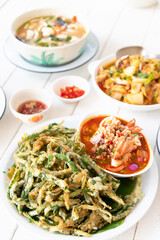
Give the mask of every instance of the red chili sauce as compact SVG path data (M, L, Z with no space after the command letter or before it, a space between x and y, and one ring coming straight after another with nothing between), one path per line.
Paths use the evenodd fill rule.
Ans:
M60 89L61 93L61 94L60 96L64 98L72 99L73 98L77 98L83 95L84 95L85 91L78 88L79 87L74 86L70 87L71 86L68 86L64 89Z
M105 118L109 116L97 116L93 118L88 118L88 119L82 126L80 132L80 138L81 142L85 144L85 151L88 156L95 160L98 165L103 168L107 170L112 171L111 168L113 168L111 165L111 158L108 154L107 157L98 159L96 158L99 154L94 152L92 149L93 149L94 145L89 141L91 137L92 137L99 127L100 122ZM126 166L123 170L119 171L114 171L121 174L129 174L133 173L138 172L145 168L149 162L150 154L148 145L142 133L140 133L141 137L141 146L139 146L136 150L132 151L132 156L130 160L128 161ZM139 168L136 170L131 170L129 166L132 164L136 164ZM144 150L148 158L144 158L144 156L141 156L141 151L138 150ZM127 124L127 121L121 120L123 119L117 118L120 119L122 124L125 125Z
M20 104L17 110L17 112L21 113L22 114L32 114L39 113L46 109L47 107L44 103L39 101L34 100L30 100L25 102L21 104Z

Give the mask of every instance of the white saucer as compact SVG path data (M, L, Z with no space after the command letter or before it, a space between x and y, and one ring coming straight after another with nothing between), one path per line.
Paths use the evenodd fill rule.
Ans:
M71 62L63 65L57 66L41 66L32 64L28 62L20 56L16 50L12 41L11 37L8 37L5 42L4 47L4 51L5 55L9 61L18 67L28 71L46 73L54 73L66 71L79 67L86 63L91 59L94 57L97 52L99 45L98 39L96 37L93 33L91 33L87 42L86 45L84 52L78 58Z
M6 107L7 102L5 94L1 87L0 88L0 120L4 114Z

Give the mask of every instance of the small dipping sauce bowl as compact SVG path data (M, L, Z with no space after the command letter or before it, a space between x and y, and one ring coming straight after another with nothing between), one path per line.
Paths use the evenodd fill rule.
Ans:
M52 104L52 97L46 90L38 88L35 88L31 89L24 89L19 91L12 96L9 101L9 106L12 113L15 117L25 123L35 123L40 121L46 117L50 108L51 108ZM47 106L45 108L45 109L37 113L31 114L25 114L18 112L18 109L20 105L31 100L40 102Z
M55 96L59 99L65 102L70 103L74 103L79 101L86 97L88 95L90 88L89 84L87 80L83 78L78 76L70 75L71 76L67 76L61 77L55 80L51 88ZM84 91L84 94L82 96L73 98L67 98L61 97L61 89L66 89L66 87L72 87L74 86Z

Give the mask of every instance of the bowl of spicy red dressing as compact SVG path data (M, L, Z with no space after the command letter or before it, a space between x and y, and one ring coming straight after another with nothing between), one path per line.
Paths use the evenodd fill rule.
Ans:
M91 158L102 168L109 173L117 177L131 177L139 175L147 171L151 166L153 162L153 153L150 145L145 137L142 132L142 128L136 125L135 119L131 119L130 121L127 121L118 117L104 114L94 114L96 113L88 115L82 119L79 125L79 132L80 140L85 146L85 153Z
M46 90L38 88L34 88L36 89L24 89L18 92L11 97L9 101L9 106L12 113L15 117L25 123L35 123L40 121L46 117L48 113L48 111L51 107L52 103L52 97Z

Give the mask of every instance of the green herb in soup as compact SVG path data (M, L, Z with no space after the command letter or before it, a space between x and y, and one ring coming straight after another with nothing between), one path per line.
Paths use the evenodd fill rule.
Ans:
M21 41L30 45L38 46L43 47L50 47L61 46L72 43L80 39L86 32L83 26L80 22L77 21L77 17L75 16L71 19L66 18L62 16L56 17L58 16L44 16L40 17L34 18L26 22L18 28L16 34L16 38Z

